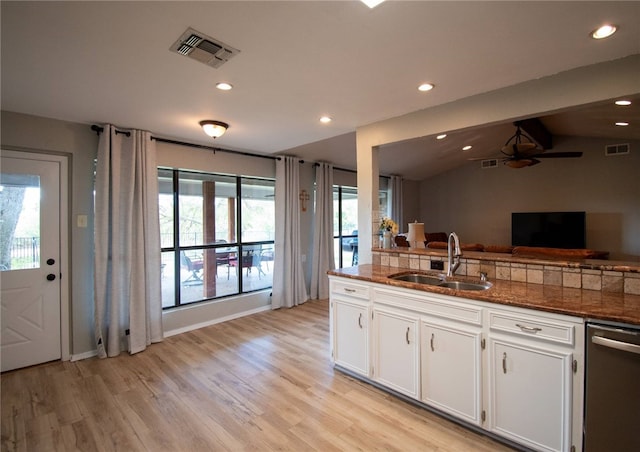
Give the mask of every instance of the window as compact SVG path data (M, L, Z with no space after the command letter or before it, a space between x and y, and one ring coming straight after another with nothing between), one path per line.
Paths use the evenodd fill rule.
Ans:
M337 268L341 268L350 266L357 265L358 241L358 211L357 188L337 185L333 189L334 215L334 255L336 260L335 264Z
M272 263L274 256L274 231L275 225L274 180L163 169L159 169L159 202L162 260L162 304L165 309L187 304L215 299L268 288L272 286Z
M358 265L358 211L357 188L348 186L336 185L333 188L334 214L334 248L335 264L336 268L340 268ZM381 176L379 180L379 210L383 216L389 216L389 197L388 182L389 178L385 176ZM378 246L375 242L373 246Z

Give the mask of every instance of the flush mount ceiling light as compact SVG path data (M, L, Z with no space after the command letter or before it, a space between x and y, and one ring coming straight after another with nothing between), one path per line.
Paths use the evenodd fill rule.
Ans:
M605 24L592 32L590 36L594 39L603 39L608 37L614 34L617 30L617 26L610 24Z
M384 1L385 0L361 0L362 2L370 8L374 8L378 5Z
M418 88L419 91L424 92L432 90L432 89L436 86L430 83L423 83L425 84L421 84Z
M234 87L230 84L225 82L220 82L216 84L216 88L223 91L228 91L232 89Z
M463 151L467 151L473 148L472 147L471 145L467 145L462 148Z
M615 105L620 106L627 106L631 105L632 102L628 100L619 100L615 102Z
M437 140L441 140L447 137L447 134L439 134L441 135L437 135L436 138Z
M199 123L205 133L209 136L215 139L221 136L225 133L229 126L229 125L223 122L212 120L204 120Z
M319 121L326 124L326 123L330 123L332 120L332 118L328 116L323 116L321 117L320 117Z
M616 122L615 125L618 126L625 127L623 126L627 126L630 124L627 122Z

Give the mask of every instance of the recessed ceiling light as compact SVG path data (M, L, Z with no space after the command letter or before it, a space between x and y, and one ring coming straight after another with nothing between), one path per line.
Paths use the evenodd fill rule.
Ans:
M614 25L609 24L605 24L592 32L591 37L595 39L603 39L608 37L612 35L617 31L617 27Z
M628 100L619 100L615 102L616 105L621 106L627 106L631 105L632 102Z
M234 87L230 84L225 82L220 82L216 84L216 88L220 90L227 91L232 89Z
M323 116L318 120L323 123L330 123L332 120L332 118L328 116Z
M615 125L618 126L627 126L630 124L627 122L616 122Z
M362 2L370 8L374 8L375 7L384 1L385 0L361 0Z
M471 145L467 145L462 148L463 151L467 151L473 148L472 147Z
M418 88L418 90L424 92L432 90L432 89L436 86L430 83L423 83L425 84L421 84Z
M441 140L447 137L447 134L439 134L441 135L437 135L436 138L437 140Z

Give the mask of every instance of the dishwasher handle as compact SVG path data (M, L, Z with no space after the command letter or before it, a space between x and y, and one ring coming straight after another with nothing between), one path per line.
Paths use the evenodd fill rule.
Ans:
M625 342L615 340L599 336L594 335L592 338L592 343L619 350L633 353L640 354L640 345L637 345Z

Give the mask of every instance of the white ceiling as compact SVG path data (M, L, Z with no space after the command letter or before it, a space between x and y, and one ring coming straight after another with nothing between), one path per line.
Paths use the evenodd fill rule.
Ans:
M198 125L199 120L212 119L230 123L229 131L214 144L226 148L271 154L334 137L342 143L353 143L356 127L571 69L640 53L640 2L434 1L387 1L373 10L355 1L105 2L2 2L2 110L86 123L107 123L153 131L154 135L202 144L211 144ZM240 50L239 54L217 70L168 50L189 26ZM593 41L588 32L607 21L619 24L619 32L605 41ZM355 153L345 156L341 146L330 147L321 158L354 168ZM235 85L231 92L217 91L213 85L221 80ZM437 86L429 93L417 92L417 85L428 80ZM498 132L501 144L513 131L503 126ZM329 115L335 120L326 126L317 121L321 115ZM402 175L402 167L385 168L381 162L381 170ZM304 158L317 159L312 145Z

